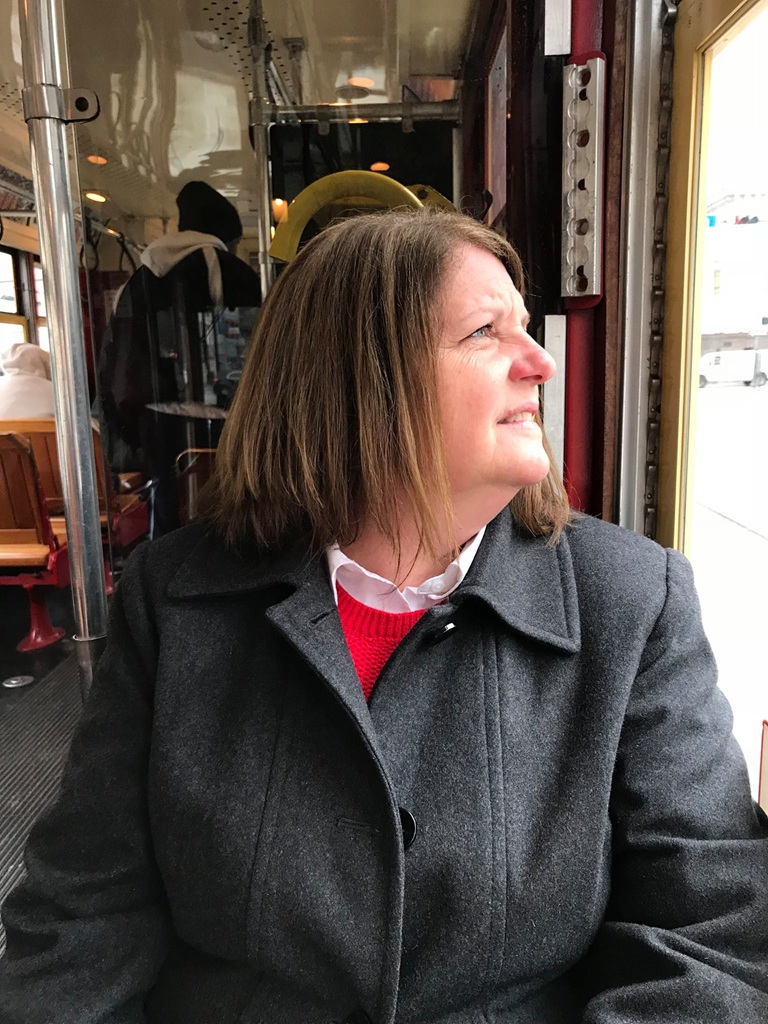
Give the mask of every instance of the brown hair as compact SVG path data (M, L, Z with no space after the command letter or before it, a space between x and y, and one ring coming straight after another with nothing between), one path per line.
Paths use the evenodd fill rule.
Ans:
M363 215L332 225L305 246L281 274L265 302L217 454L215 471L205 496L204 513L230 543L249 541L266 550L301 541L316 553L332 543L347 544L355 539L363 522L374 523L399 555L398 518L401 500L406 500L416 515L422 547L435 556L446 524L453 521L441 436L436 383L439 316L436 302L446 270L459 247L467 243L490 252L504 264L516 288L523 294L524 276L519 256L503 238L464 215L424 209ZM548 535L555 544L571 513L562 483L553 467L545 481L522 488L510 505L519 524L532 535Z

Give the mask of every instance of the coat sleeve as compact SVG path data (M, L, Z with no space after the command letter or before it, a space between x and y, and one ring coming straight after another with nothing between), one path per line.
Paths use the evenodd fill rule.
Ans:
M731 734L732 718L729 706L716 685L717 670L704 632L689 563L677 552L668 552L666 603L648 640L627 710L614 779L611 810L614 841L612 888L605 921L585 964L589 998L583 1024L691 1024L714 1020L721 1024L764 1024L768 1019L768 818L751 800L743 756Z
M146 783L152 711L152 694L156 643L141 575L148 548L145 544L128 562L112 606L107 646L96 669L93 687L74 737L57 800L33 828L25 855L27 875L5 903L3 919L7 933L7 953L0 963L0 1024L141 1024L144 1020L142 1002L164 959L170 930L162 883L154 860L149 830Z

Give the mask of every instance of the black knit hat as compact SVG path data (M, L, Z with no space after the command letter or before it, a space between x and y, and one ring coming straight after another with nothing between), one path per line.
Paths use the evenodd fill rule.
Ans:
M201 181L191 181L182 188L177 197L176 201L179 212L178 229L196 231L216 236L226 243L240 238L243 232L241 220L235 207L218 192L206 183Z

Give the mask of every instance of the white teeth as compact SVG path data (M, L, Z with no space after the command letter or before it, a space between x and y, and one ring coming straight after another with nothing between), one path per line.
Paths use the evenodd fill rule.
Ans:
M529 412L522 412L506 418L501 421L503 423L509 423L529 421L533 421L534 418L534 414Z

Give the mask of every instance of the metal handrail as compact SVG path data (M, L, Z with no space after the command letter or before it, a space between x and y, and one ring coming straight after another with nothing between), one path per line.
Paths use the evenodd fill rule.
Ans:
M78 657L83 691L87 692L107 627L107 606L102 543L92 439L83 324L66 138L70 90L66 90L61 52L63 16L62 0L22 0L20 6L25 112L30 138L34 186L47 310L57 439L64 495Z

